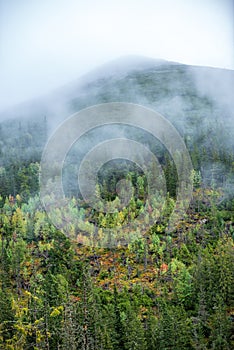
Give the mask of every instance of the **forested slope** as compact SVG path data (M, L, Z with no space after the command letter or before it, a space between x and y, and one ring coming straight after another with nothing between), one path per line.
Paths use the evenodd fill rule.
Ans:
M233 72L186 66L163 62L129 70L108 77L102 76L81 84L75 82L41 101L6 112L0 126L0 349L7 349L104 349L122 350L211 349L225 350L234 348L234 199L233 195L234 173L233 114L230 100L225 92L233 83ZM97 247L95 240L102 237L104 228L119 227L127 220L134 220L140 213L144 205L147 185L145 175L129 163L120 165L112 163L101 173L97 189L103 198L114 200L119 196L114 187L121 176L127 177L137 188L128 206L117 213L104 215L85 206L72 182L67 181L66 194L69 201L67 216L69 238L51 223L39 199L39 178L41 154L53 127L70 114L87 106L113 101L131 102L145 105L163 114L180 132L190 153L194 169L191 175L194 184L192 200L185 216L178 221L171 232L166 231L168 219L175 204L178 179L175 166L167 151L149 135L134 129L98 130L76 145L70 155L72 161L74 152L82 148L79 158L92 146L93 140L100 142L121 133L147 145L158 157L165 175L167 188L167 198L159 218L143 236L123 229L123 237L133 233L133 239L127 244L110 249L105 245ZM73 224L73 216L86 217L87 224L81 230ZM89 230L89 222L95 222L99 229L96 237L85 235ZM146 214L140 223L139 232L144 231L148 219ZM68 163L64 178L77 170ZM58 210L56 214L58 219L64 214ZM213 87L213 81L218 81L217 88ZM155 205L161 205L159 196ZM154 208L148 207L149 215Z

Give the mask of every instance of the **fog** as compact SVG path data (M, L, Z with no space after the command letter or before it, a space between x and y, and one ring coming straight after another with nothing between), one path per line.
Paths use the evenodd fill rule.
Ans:
M86 73L109 61L125 55L138 55L195 65L211 66L227 68L234 68L233 37L233 21L232 0L200 0L196 1L178 0L149 0L143 1L123 0L113 1L101 0L97 1L65 0L6 0L0 0L0 111L16 104L45 95L49 92L82 76Z
M37 137L32 123L37 120L39 127L46 118L47 126L47 133L32 146L40 153L45 144L45 138L51 135L59 124L72 114L82 109L96 104L110 102L131 102L151 108L165 116L186 139L189 147L193 143L209 148L212 143L212 138L219 138L220 149L233 153L234 147L234 104L233 100L234 82L233 21L232 0L219 0L196 1L174 0L155 1L151 0L141 1L122 0L110 3L106 0L84 2L72 0L44 1L0 1L0 121L12 119L25 120L25 124L4 124L2 132L6 140L8 133L14 134L13 140L1 145L3 153L7 153L17 138L33 139ZM218 182L226 172L225 165L211 161L202 165L203 177L209 178L216 176ZM92 144L109 138L126 136L125 130L116 130L107 128L92 134ZM226 182L227 192L233 193L233 175ZM30 158L33 151L29 147L17 156ZM81 153L87 152L87 144L78 144ZM217 132L220 127L225 129L224 134ZM137 135L146 143L145 136Z

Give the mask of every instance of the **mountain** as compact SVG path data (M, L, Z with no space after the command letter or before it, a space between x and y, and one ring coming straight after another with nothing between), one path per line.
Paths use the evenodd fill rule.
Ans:
M192 154L194 168L202 170L204 178L211 178L211 173L216 174L219 179L223 177L223 173L229 174L234 152L234 101L233 97L234 85L234 71L230 70L208 67L191 66L178 63L135 56L120 58L108 63L65 86L59 88L48 95L10 109L0 114L1 126L0 131L1 135L0 148L2 156L0 160L3 166L7 159L7 163L16 158L40 160L40 156L48 136L60 122L64 120L72 114L84 108L101 103L114 102L129 102L139 104L151 108L165 116L178 130L184 139L189 150Z
M226 122L233 126L234 106L234 100L232 95L234 90L234 71L223 69L206 67L190 66L178 63L135 56L128 56L113 61L60 88L48 95L35 100L17 106L0 113L0 120L6 120L10 118L40 118L46 116L52 128L71 114L81 109L95 104L116 101L132 102L152 108L163 114L170 120L179 125L187 125L187 120L194 119L194 123L198 123L205 113L213 121L220 113Z
M40 99L12 108L1 115L0 134L0 349L56 349L165 350L210 349L225 350L234 349L234 261L233 256L234 240L234 194L233 71L203 67L193 67L171 62L134 57L127 57L110 63ZM39 188L39 172L43 173L42 153L49 135L58 123L74 112L94 104L113 101L123 101L141 104L159 111L174 124L183 138L191 157L194 169L187 173L194 184L189 208L184 207L185 197L178 184L181 179L183 189L189 181L184 175L184 157L170 157L170 153L149 133L139 130L111 126L97 128L83 135L66 156L61 173L54 152L44 168L45 180ZM146 171L133 162L129 164L121 159L104 163L96 177L95 188L92 187L92 172L96 159L88 159L83 176L86 187L97 194L98 206L93 206L74 192L78 186L76 166L78 162L77 151L85 154L96 143L112 136L119 131L149 147L156 155L165 178L166 194L162 195L162 177L151 160ZM54 187L61 174L64 196ZM149 185L158 186L153 196L149 196ZM173 161L183 159L178 172ZM174 213L176 214L168 233L167 227ZM140 158L146 159L145 155L139 149ZM43 187L49 190L43 197ZM61 139L56 146L64 145ZM179 216L181 208L186 210ZM68 137L64 131L64 141Z

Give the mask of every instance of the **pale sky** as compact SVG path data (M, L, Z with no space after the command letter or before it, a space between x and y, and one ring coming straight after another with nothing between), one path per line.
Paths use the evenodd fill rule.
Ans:
M75 79L104 63L124 55L141 55L153 58L159 58L188 64L210 66L234 69L234 29L233 0L0 0L0 110L46 93Z

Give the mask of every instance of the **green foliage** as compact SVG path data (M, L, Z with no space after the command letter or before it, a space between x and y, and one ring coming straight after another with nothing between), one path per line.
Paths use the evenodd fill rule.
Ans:
M234 261L233 256L234 240L234 207L232 187L234 170L233 154L224 143L227 132L223 124L216 128L205 118L196 115L197 111L189 111L188 129L185 141L190 153L195 170L191 174L194 186L193 198L187 215L177 223L170 234L165 233L168 220L175 206L178 179L176 167L169 154L149 136L141 135L134 131L129 132L134 139L145 142L160 158L167 186L167 196L163 199L160 187L152 202L147 199L147 179L155 177L150 168L147 175L129 163L119 167L107 166L99 176L96 193L99 198L110 202L106 205L109 209L120 203L119 193L116 185L123 177L132 182L134 188L128 205L111 213L92 210L85 205L69 183L67 193L69 203L64 213L59 208L53 213L59 222L65 218L66 228L70 233L70 239L52 225L41 206L38 195L39 162L46 133L45 125L37 128L34 124L6 124L1 128L0 163L0 349L32 349L131 350L160 350L213 349L228 350L234 348L233 336L234 302ZM104 234L104 229L118 227L120 246L111 250L103 248L107 239ZM212 110L209 99L185 94L187 100L199 109L202 104L206 110L211 109L212 118L218 111ZM152 71L141 77L133 76L140 90L152 84ZM128 230L128 224L139 219L138 230ZM157 92L163 96L164 91L173 95L167 85L163 85ZM133 238L127 248L120 245L127 237ZM153 225L149 225L151 213L159 214ZM177 68L173 80L184 72ZM10 129L14 129L14 140L8 137ZM119 82L120 88L125 94L129 90ZM93 248L93 243L103 242L99 248ZM95 223L99 228L94 233L91 223ZM155 92L153 88L149 97L153 100ZM159 188L163 181L161 176L157 181ZM73 218L80 218L78 225ZM186 81L187 87L192 82Z

